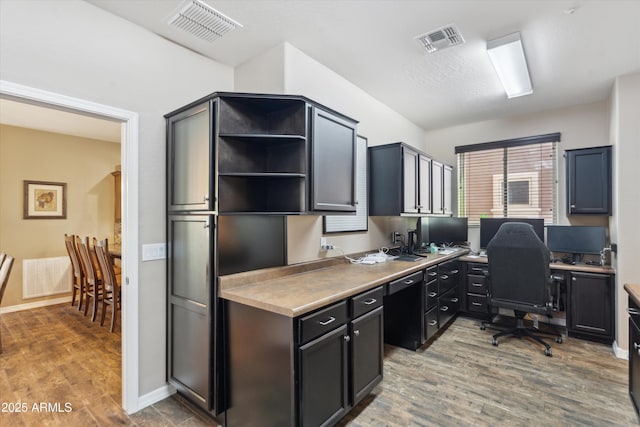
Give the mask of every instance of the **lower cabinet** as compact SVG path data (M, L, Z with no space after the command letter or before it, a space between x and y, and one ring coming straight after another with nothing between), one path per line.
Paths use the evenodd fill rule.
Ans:
M630 297L629 302L628 309L630 317L629 320L629 341L628 345L629 353L629 393L633 404L637 413L640 415L640 309Z
M614 316L614 283L613 276L609 274L602 274L578 272L573 271L568 274L570 278L568 287L569 297L567 320L568 335L609 343L613 342L615 337Z
M488 273L488 264L484 263L476 263L468 262L466 266L466 312L472 315L484 318L490 316L490 310L488 300L487 291L488 291L486 274Z
M229 341L227 426L259 425L264 426L330 426L335 424L383 379L383 306L384 288L379 287L300 317L294 318L228 301L226 307L228 317Z

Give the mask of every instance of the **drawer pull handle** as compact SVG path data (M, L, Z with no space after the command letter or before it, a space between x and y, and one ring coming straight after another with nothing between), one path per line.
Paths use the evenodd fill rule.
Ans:
M435 292L431 292L427 295L430 297L434 297L438 294Z
M449 307L447 306L443 306L439 309L444 312L445 312L449 310Z
M403 283L406 285L410 285L414 283L414 280L410 279L409 280L405 280Z
M320 325L325 326L330 324L334 322L336 319L335 317L331 316L329 319L323 322L321 320L319 323Z
M360 332L359 330L354 330L353 332L354 336L359 336Z
M438 274L435 272L430 272L427 274L431 277L434 277Z
M436 326L437 322L438 321L434 320L430 322L429 321L429 326Z
M636 350L640 349L640 344L639 344L635 342L633 344L635 350Z
M483 287L484 285L485 284L477 283L472 283L471 285L475 287Z
M456 298L452 298L451 301L453 303L457 303L459 300L457 297Z
M351 339L351 337L347 335L343 336L343 338L345 342L349 342Z
M443 275L439 277L443 280L445 280L449 279L449 276L448 275Z
M455 269L457 270L453 270L449 273L453 275L460 273L459 272L459 270Z
M475 306L480 306L483 304L476 302L472 302L472 305Z
M378 301L374 298L371 298L362 302L364 303L362 304L367 305L371 305L377 302Z
M478 267L474 267L473 266L472 271L479 272L483 272L483 268Z
M635 308L627 308L627 312L631 315L640 315L640 310L639 310Z

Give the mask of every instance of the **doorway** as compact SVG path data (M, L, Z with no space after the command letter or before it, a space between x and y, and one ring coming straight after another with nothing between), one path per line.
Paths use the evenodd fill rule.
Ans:
M81 115L87 115L121 123L122 207L122 278L123 276L121 317L122 339L121 348L122 358L122 407L128 413L135 413L139 409L138 395L139 374L138 307L138 148L138 114L134 112L13 83L0 80L0 97L38 105L56 110L63 110Z

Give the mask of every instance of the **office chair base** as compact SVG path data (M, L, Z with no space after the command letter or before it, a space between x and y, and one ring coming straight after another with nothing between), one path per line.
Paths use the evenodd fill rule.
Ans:
M518 316L517 319L517 324L515 328L513 328L499 332L492 337L492 343L495 347L499 345L498 338L506 336L513 336L520 339L525 337L533 340L541 344L545 347L544 355L551 357L552 353L551 347L540 337L537 335L542 334L553 335L555 338L555 342L559 344L563 341L561 335L555 333L542 331L524 326L524 321L522 317ZM480 329L485 331L486 327L485 322L482 322Z

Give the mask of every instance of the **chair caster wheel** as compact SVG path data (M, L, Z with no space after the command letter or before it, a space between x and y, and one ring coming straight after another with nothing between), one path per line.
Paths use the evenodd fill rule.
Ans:
M545 352L544 352L546 356L551 357L552 357L552 353L551 349L545 349Z
M555 340L555 342L559 344L563 342L563 340L561 336L558 336Z
M498 346L498 340L496 338L492 338L492 343L494 346Z

